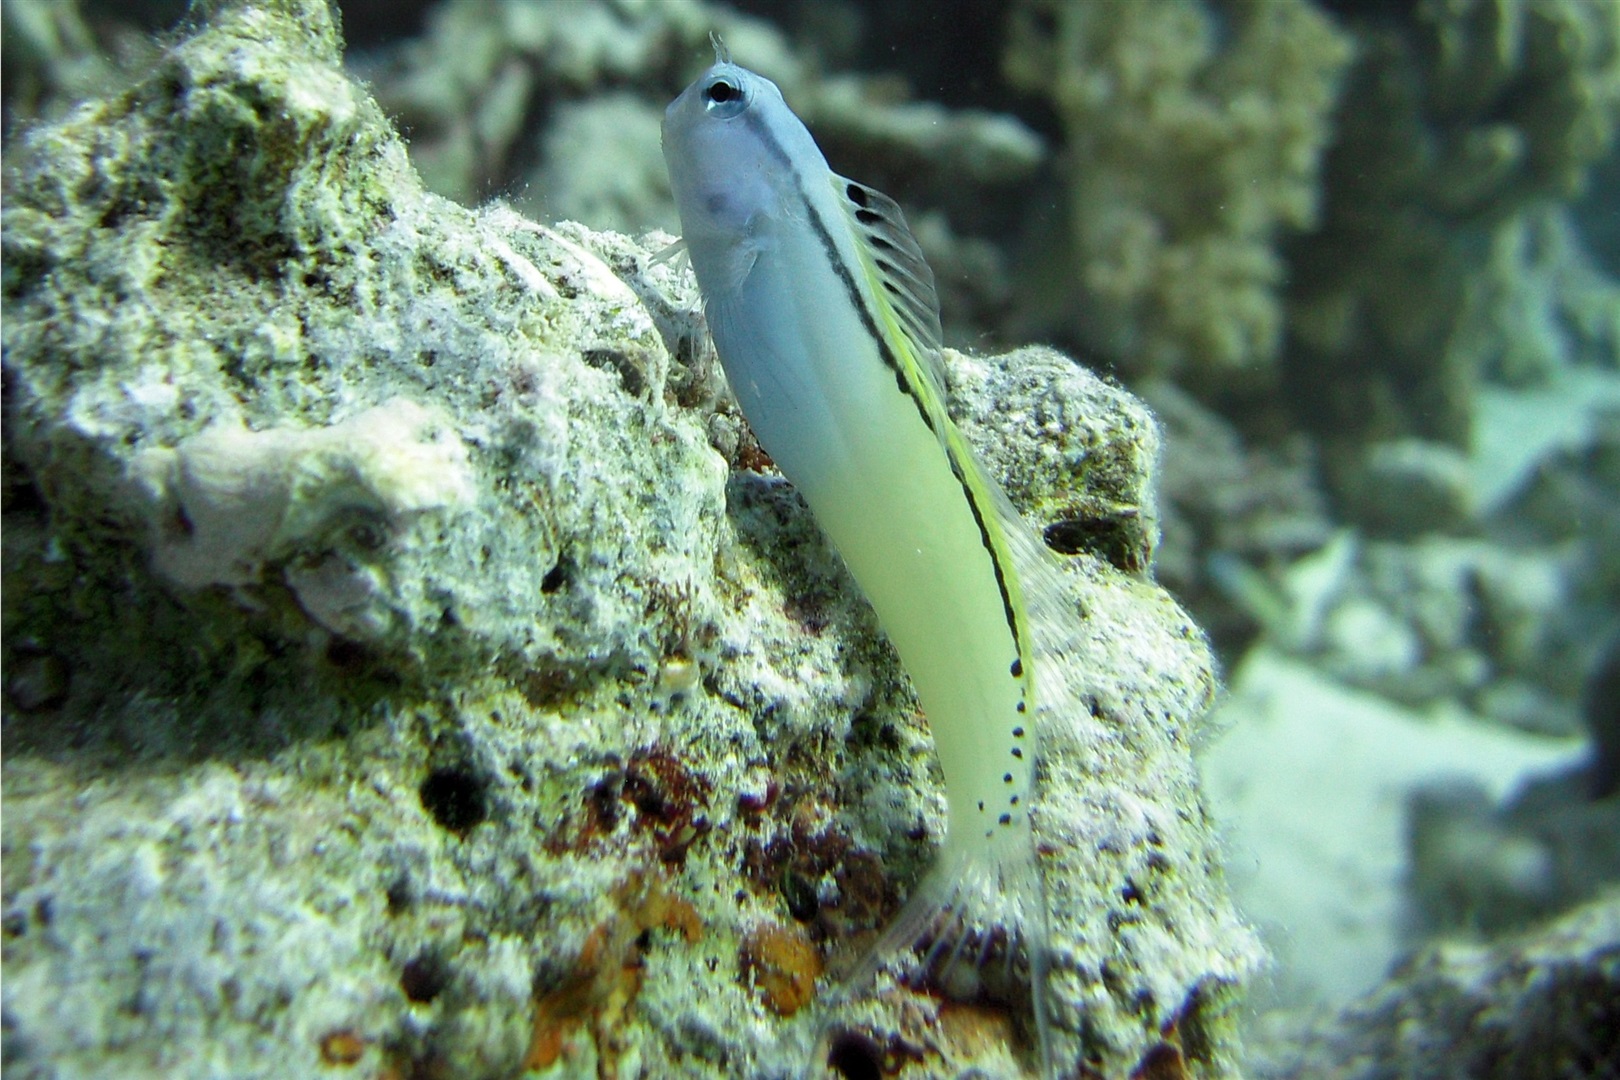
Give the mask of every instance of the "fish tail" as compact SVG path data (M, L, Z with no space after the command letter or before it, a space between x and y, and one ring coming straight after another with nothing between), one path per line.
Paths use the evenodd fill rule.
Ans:
M1047 978L1050 965L1047 911L1044 890L1032 840L1022 845L1012 843L956 849L949 845L875 943L844 968L834 967L834 986L824 1000L827 1013L821 1027L821 1052L833 1037L838 1005L856 1000L882 976L913 990L928 990L949 1001L995 1003L1031 1020L1040 1076L1053 1077L1052 1042L1047 1007Z

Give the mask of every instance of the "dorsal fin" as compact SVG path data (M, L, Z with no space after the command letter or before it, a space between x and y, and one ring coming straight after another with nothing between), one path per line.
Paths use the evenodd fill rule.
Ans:
M879 303L893 312L896 329L906 337L921 376L935 399L927 405L944 409L945 389L941 357L942 335L935 279L896 201L871 187L834 174L830 178L840 196Z
M863 270L871 286L880 333L888 335L901 376L948 457L984 531L985 540L998 564L1017 569L1003 575L1004 599L1021 648L1029 648L1030 599L1043 611L1049 601L1039 596L1031 598L1021 579L1027 575L1041 575L1053 569L1052 558L1041 539L1023 520L999 485L991 480L949 415L935 278L894 199L862 184L834 174L830 176L850 220ZM1029 699L1035 701L1032 680Z

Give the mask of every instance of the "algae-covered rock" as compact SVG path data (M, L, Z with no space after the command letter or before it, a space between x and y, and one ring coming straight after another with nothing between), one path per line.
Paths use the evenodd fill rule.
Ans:
M1030 1070L1029 1041L995 999L955 1003L899 986L830 1014L819 973L884 924L930 859L944 820L930 739L897 661L801 502L770 468L722 393L684 271L650 257L670 242L537 224L499 206L472 211L425 192L378 105L340 70L336 20L320 0L219 0L127 92L86 102L7 147L4 218L4 1064L20 1076L310 1076L345 1065L379 1075L785 1076L801 1068L826 1023L846 1075L871 1057L913 1061L916 1076ZM1235 1000L1259 953L1228 902L1188 747L1215 687L1204 637L1148 577L1156 428L1130 396L1044 351L950 361L963 427L1041 526L1102 522L1064 532L1076 688L1088 711L1043 741L1042 842L1053 911L1055 1024L1062 1053L1109 1077L1170 1060L1203 1077L1232 1071Z

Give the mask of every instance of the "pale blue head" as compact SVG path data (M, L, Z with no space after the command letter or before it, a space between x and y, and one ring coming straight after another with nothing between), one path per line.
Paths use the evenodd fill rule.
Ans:
M723 55L668 106L662 126L663 151L688 247L699 248L747 240L763 243L772 222L780 219L785 208L803 200L794 197L805 175L826 176L827 164L806 128L788 107L775 83L726 59Z

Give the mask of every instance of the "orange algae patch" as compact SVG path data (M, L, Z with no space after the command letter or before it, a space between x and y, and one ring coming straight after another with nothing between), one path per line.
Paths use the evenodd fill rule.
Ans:
M942 1002L938 1014L938 1036L942 1046L935 1049L947 1048L950 1055L970 1059L991 1055L1000 1047L1016 1046L1019 1042L1012 1017L1006 1009L994 1006L948 1002Z
M367 1046L365 1037L350 1029L339 1029L327 1033L321 1039L319 1045L321 1059L324 1064L339 1066L350 1066L356 1064L365 1053Z
M748 934L740 948L740 962L743 975L751 979L766 1006L779 1016L792 1016L813 999L815 983L823 970L820 955L803 930L795 925L771 924L757 928Z
M587 1032L594 1039L599 1058L599 1076L616 1077L619 1048L614 1036L641 987L642 935L652 929L676 930L687 943L696 943L703 933L700 917L689 902L669 895L659 883L648 884L638 875L615 892L620 911L590 931L568 975L558 984L536 991L533 1030L521 1067L526 1070L548 1068L565 1056L572 1056L570 1043Z

